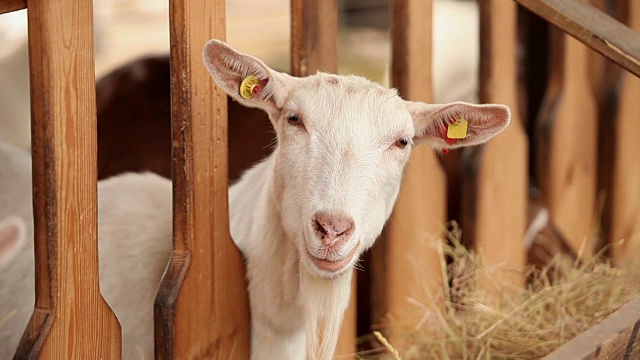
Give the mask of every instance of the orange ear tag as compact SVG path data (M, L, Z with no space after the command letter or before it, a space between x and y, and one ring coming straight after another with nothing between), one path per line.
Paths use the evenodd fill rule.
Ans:
M250 75L243 79L240 85L239 91L242 98L247 99L251 98L260 91L259 79L256 76Z

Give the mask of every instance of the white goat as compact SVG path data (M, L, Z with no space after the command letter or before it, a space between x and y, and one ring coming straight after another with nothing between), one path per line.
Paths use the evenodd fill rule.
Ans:
M247 172L229 191L230 225L232 238L246 258L252 321L252 359L328 359L333 356L344 312L349 300L352 269L362 252L372 246L390 215L399 190L402 173L415 143L427 143L437 149L454 148L482 143L503 130L511 120L508 108L501 105L474 105L463 103L432 105L402 100L395 90L386 89L363 78L320 73L302 79L274 71L258 59L238 52L218 40L211 40L204 49L204 62L216 83L228 94L246 106L260 108L268 113L277 135L277 146L272 154ZM467 136L450 144L445 139L447 126L460 118L468 120ZM255 76L260 82L248 99L240 95L240 84L249 76Z
M98 186L99 206L98 236L99 240L99 280L102 294L117 316L122 327L123 359L152 359L154 355L153 305L158 286L172 250L172 204L171 181L152 174L125 174L99 182ZM31 193L31 163L29 154L22 150L0 143L0 322L7 319L0 327L0 359L10 359L15 351L21 336L33 310L35 295L33 233Z

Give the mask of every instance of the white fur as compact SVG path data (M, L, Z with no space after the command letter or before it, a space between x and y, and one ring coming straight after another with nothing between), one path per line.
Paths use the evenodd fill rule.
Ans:
M411 143L404 148L397 146L399 139L420 140L438 148L450 148L481 143L503 130L509 122L509 109L499 105L473 105L462 103L435 105L403 101L396 92L356 76L340 76L321 73L304 78L296 78L272 70L258 59L235 51L220 41L212 40L204 49L204 62L217 84L232 97L247 106L261 108L268 113L277 135L277 146L269 157L245 173L241 180L230 188L229 199L231 236L246 258L252 321L252 359L328 359L333 356L344 312L349 300L352 268L362 252L372 246L390 215L399 190L402 174L412 147ZM327 249L314 227L314 215L320 212L346 215L354 221L355 229L343 246L336 249ZM448 146L436 127L461 116L469 120L469 136ZM261 79L261 91L252 98L244 100L238 93L239 83L250 74ZM317 258L347 262L340 270L328 271L317 265ZM295 114L304 125L289 123L288 118Z
M117 316L122 326L123 359L153 359L153 306L156 293L172 249L172 205L171 182L152 174L124 174L101 182L98 186L99 206L98 234L99 242L100 286L102 294ZM0 233L4 224L13 224L17 217L24 220L26 241L20 242L17 249L0 266L0 321L10 314L9 320L0 327L0 359L10 359L16 348L32 312L35 298L33 240L33 224L31 206L31 166L29 154L22 150L0 143Z

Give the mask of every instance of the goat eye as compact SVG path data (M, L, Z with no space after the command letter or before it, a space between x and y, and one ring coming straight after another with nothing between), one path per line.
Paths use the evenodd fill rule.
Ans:
M400 138L396 141L395 145L399 148L404 149L408 144L408 139L404 138Z
M287 118L288 123L295 126L300 125L302 123L298 115L289 115Z

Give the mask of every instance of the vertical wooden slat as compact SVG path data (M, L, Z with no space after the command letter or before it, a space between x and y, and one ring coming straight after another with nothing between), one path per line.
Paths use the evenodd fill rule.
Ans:
M302 77L315 74L318 70L333 73L337 72L338 58L337 50L338 20L338 0L291 0L291 71L293 75ZM346 312L338 344L336 350L336 354L352 354L356 352L357 318L357 281L355 275L352 282L351 296L349 306Z
M16 358L71 359L120 359L120 328L115 316L100 294L98 281L96 121L92 7L91 0L37 0L29 3L28 17L31 81L33 173L36 271L36 303L34 312L17 351Z
M3 0L1 1L0 2L0 14L6 13L26 8L26 1L24 0Z
M638 138L640 131L640 79L626 71L622 76L622 86L619 99L617 116L615 120L616 126L614 145L614 164L612 194L611 221L611 240L615 242L621 239L625 239L625 243L621 246L614 246L611 251L616 263L633 260L633 256L640 254L640 142ZM633 0L629 0L629 26L636 31L640 32L640 2Z
M333 73L337 72L337 48L338 14L337 0L291 0L291 71L294 76L305 76L314 74L319 70Z
M464 184L463 205L463 239L473 244L474 248L482 254L489 266L499 264L497 269L491 273L499 281L507 281L517 284L523 284L523 277L521 272L524 268L526 253L523 240L525 231L527 210L527 181L528 161L527 140L520 116L517 94L517 57L516 4L510 1L496 0L480 1L480 60L480 103L501 103L510 106L512 122L505 131L480 147L466 149L463 164L464 172L462 176Z
M399 196L383 237L377 246L376 252L381 250L383 267L378 269L375 282L382 283L381 294L376 294L371 296L383 296L384 301L377 305L383 307L377 311L378 316L390 316L398 320L407 320L407 316L417 309L407 302L408 297L427 305L432 300L431 296L442 292L440 262L436 244L441 236L446 214L446 177L433 150L427 147L416 147L406 168ZM403 98L414 101L430 102L432 98L432 79L431 34L432 2L423 0L394 0L393 5L392 38L392 83ZM383 319L373 319L378 322Z
M227 194L227 96L215 86L202 61L202 49L209 38L225 39L225 0L171 0L170 6L173 174L174 186L174 250L156 299L155 316L156 359L249 359L249 328L248 307L243 259L229 237Z
M584 255L588 256L593 253L592 243L583 243L594 239L590 235L593 228L596 208L597 156L597 103L593 92L590 73L589 60L591 51L587 47L568 35L559 34L557 29L552 29L553 36L554 57L549 87L538 119L537 148L537 175L544 201L549 207L551 219L576 252L585 244Z
M598 250L607 245L611 240L611 230L614 177L614 151L616 140L617 121L616 121L622 76L625 70L615 63L605 58L600 54L594 51L590 55L591 64L589 72L592 76L592 86L597 103L598 119L597 140L598 144L597 189L597 203L596 224L599 230L594 249ZM621 22L627 22L625 1L612 3L604 0L592 0L592 4L614 16ZM598 66L601 62L605 66Z
M607 75L606 68L608 59L601 54L591 50L589 53L588 63L591 87L595 97L599 105L605 93L606 89ZM606 0L588 0L591 4L602 12L606 13Z

